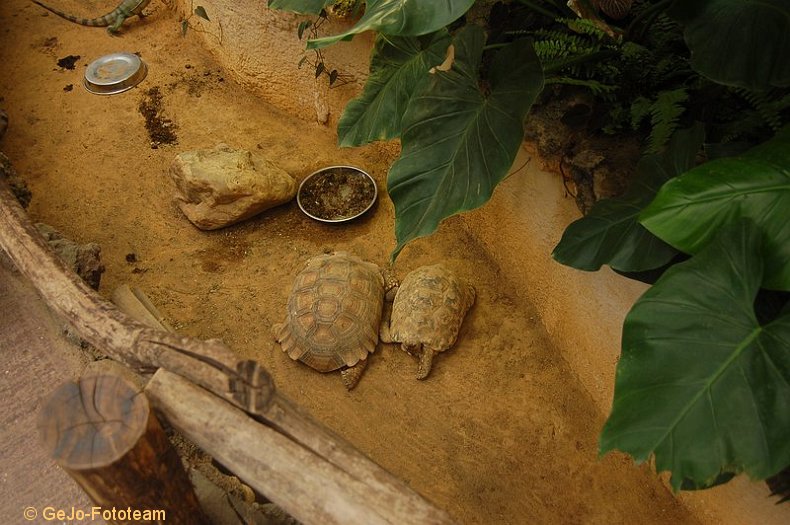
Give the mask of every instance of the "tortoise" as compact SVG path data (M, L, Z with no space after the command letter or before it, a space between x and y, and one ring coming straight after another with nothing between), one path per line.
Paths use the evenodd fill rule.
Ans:
M376 265L344 252L316 256L308 260L304 268L297 276L288 300L287 315L284 322L273 327L274 336L291 359L298 360L320 372L329 372L340 369L344 385L350 390L357 384L367 364L367 356L375 350L378 340L384 298L389 277Z
M386 343L399 342L405 352L419 357L417 379L424 379L429 376L434 355L452 347L456 340L465 315L475 301L475 291L472 286L463 282L454 274L440 263L432 266L423 266L409 273L402 282L396 293L389 323L383 322L381 328L381 340Z

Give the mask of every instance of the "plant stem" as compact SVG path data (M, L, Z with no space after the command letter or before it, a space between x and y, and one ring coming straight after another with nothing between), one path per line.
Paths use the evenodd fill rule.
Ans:
M517 0L522 4L536 12L541 14L554 20L558 15L540 6L535 4L529 0Z
M506 42L504 43L500 43L490 44L483 47L483 51L505 47L511 44L509 43L511 42Z

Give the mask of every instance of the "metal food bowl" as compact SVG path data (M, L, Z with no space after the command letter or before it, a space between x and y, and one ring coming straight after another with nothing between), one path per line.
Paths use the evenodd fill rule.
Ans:
M101 57L89 64L85 72L84 85L89 92L102 95L108 95L120 93L128 90L140 83L147 76L147 66L138 56L132 53L115 53Z
M375 181L367 172L352 166L331 166L320 169L311 174L302 181L297 192L297 203L300 209L308 216L315 220L327 223L336 223L350 221L366 213L376 201L378 192ZM345 206L348 200L350 205Z

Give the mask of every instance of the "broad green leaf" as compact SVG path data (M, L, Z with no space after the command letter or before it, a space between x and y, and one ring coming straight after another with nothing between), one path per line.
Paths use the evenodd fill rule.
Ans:
M449 33L443 29L430 36L424 37L393 37L381 34L377 36L371 60L369 76L362 94L348 103L338 124L339 145L343 147L356 146L378 140L385 140L398 137L401 131L401 121L417 84L427 78L430 67L443 63L450 40Z
M705 163L670 181L662 187L655 199L640 215L640 222L654 234L681 251L692 254L701 250L723 225L729 224L742 217L752 218L761 227L766 245L765 256L765 281L762 286L771 289L790 290L790 186L790 126L780 132L772 139L737 157L719 159Z
M317 15L327 6L334 3L335 0L268 0L268 8L273 9L295 12L295 13Z
M688 479L685 479L681 482L680 489L688 491L701 490L705 490L720 485L728 483L731 479L735 477L736 473L726 471L719 474L716 478L711 481L701 484Z
M308 41L308 48L321 48L335 43L341 40L350 40L354 35L370 30L394 36L418 36L434 32L446 26L462 16L473 4L475 0L371 0L367 2L364 14L354 26L344 33Z
M434 232L442 220L459 212L476 208L489 200L495 186L507 175L523 138L523 119L543 86L543 77L539 61L529 41L517 41L499 50L494 57L489 74L490 94L484 95L478 86L478 72L486 36L479 26L469 25L460 30L453 41L454 62L448 71L434 71L414 95L403 118L402 154L389 171L388 190L395 206L397 247L393 253L394 259L407 242Z
M566 229L560 242L551 254L560 263L582 270L595 271L605 264L616 270L624 272L640 272L661 267L670 262L678 252L639 224L638 217L641 212L652 200L663 183L693 167L695 156L703 143L704 127L698 124L692 128L676 133L669 145L666 153L662 155L650 155L641 159L637 168L637 174L625 196L602 200L596 203L587 215L570 224Z
M600 445L601 454L619 448L641 463L654 454L657 471L672 472L671 483L676 490L682 486L711 486L721 474L744 472L759 480L774 474L790 463L790 311L761 326L752 307L762 279L762 246L760 230L747 218L722 230L701 252L688 261L673 266L635 303L624 323L621 357L617 366L613 408L601 434Z
M786 0L677 0L668 13L684 25L684 36L691 53L691 64L694 69L715 82L757 90L765 89L771 86L790 86L790 3Z

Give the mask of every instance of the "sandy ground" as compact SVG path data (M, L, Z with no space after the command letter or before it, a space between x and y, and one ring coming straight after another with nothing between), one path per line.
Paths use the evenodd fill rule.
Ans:
M55 17L25 0L0 2L0 106L10 114L10 129L1 146L34 192L29 214L81 242L98 241L106 267L101 290L106 297L121 283L141 287L180 333L203 338L220 337L243 358L256 358L268 368L282 391L458 520L467 524L578 523L694 523L647 467L638 468L622 456L597 457L597 435L603 423L592 402L544 334L533 307L512 293L496 267L459 221L448 220L436 235L406 248L395 266L400 276L420 265L442 261L476 286L478 300L465 323L456 347L437 358L429 380L415 381L416 361L393 345L380 345L357 389L346 393L337 374L320 374L284 356L271 334L271 325L282 320L290 284L308 257L329 250L346 250L383 265L394 245L392 204L384 195L368 217L344 226L326 226L306 218L292 202L234 227L207 233L193 227L174 204L167 167L178 152L224 143L262 152L299 180L321 166L340 163L357 165L372 173L382 188L392 156L376 147L338 150L334 130L289 118L236 86L189 35L181 37L179 20L159 2L152 2L147 19L126 21L123 36L111 39L102 29L77 26ZM99 56L116 51L138 52L150 69L144 84L124 94L105 97L90 94L80 85L85 66ZM177 124L178 144L152 149L138 106L145 90L157 86L162 91L165 116ZM113 2L64 0L57 4L76 13L97 14L111 10ZM74 70L61 69L55 62L69 55L80 55Z

